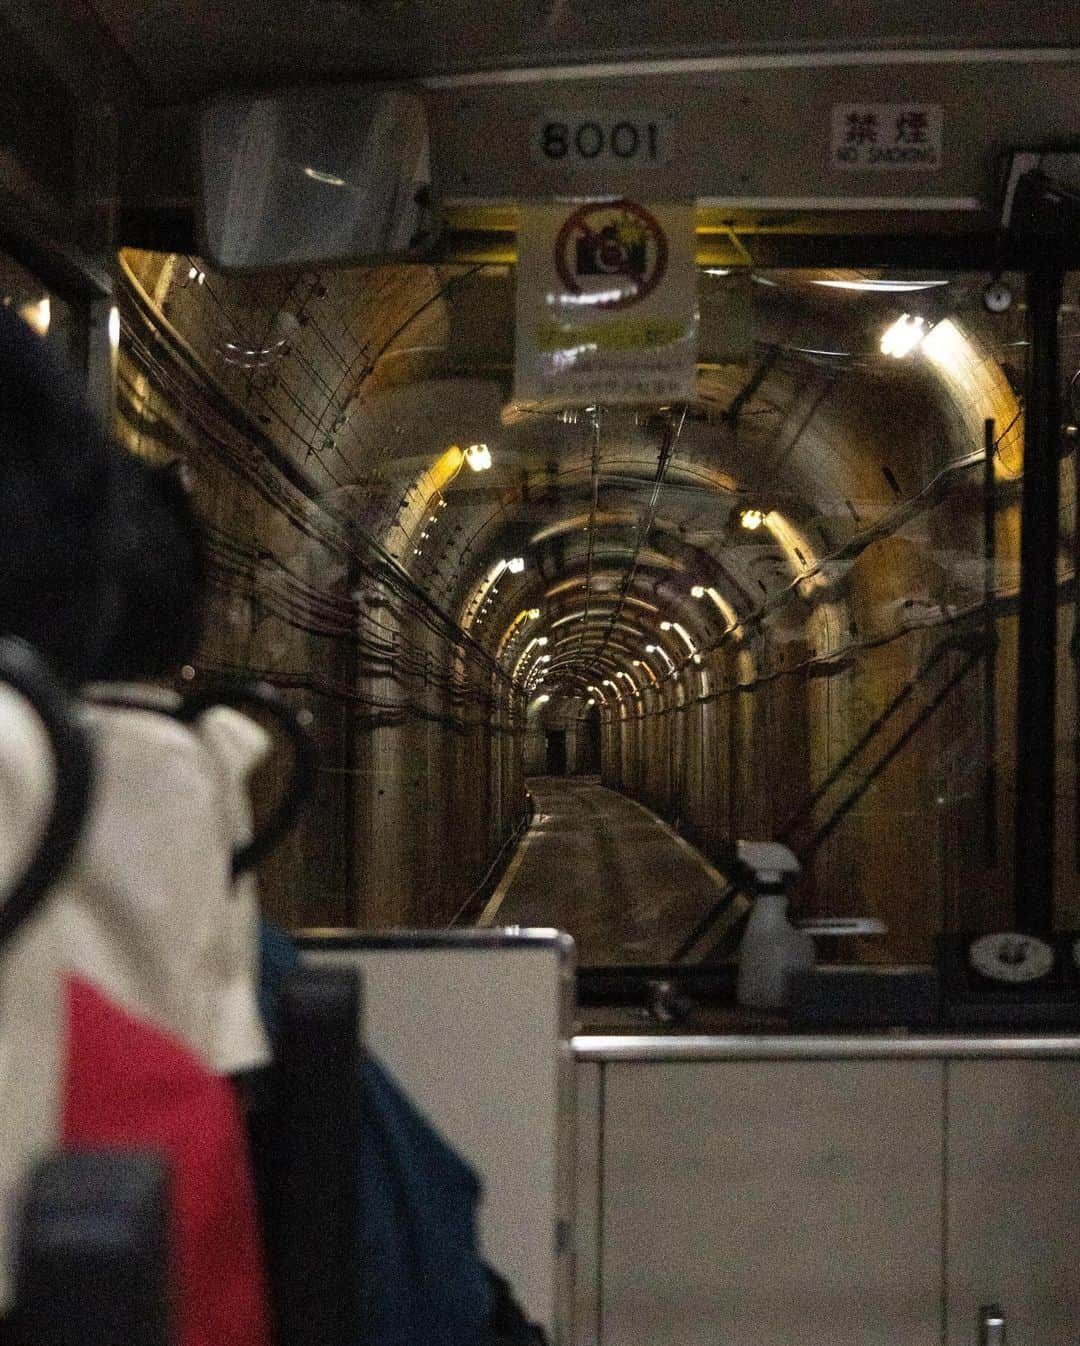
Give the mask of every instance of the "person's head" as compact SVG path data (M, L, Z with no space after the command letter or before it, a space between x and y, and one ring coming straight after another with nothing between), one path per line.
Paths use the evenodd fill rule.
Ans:
M178 474L146 466L109 438L92 413L80 385L33 332L9 310L0 308L0 634L17 635L32 644L70 687L92 680L162 674L191 656L200 633L205 594L205 564L200 530Z
M202 635L207 586L207 565L203 532L195 514L183 464L153 466L125 453L115 474L115 494L122 520L116 540L121 547L119 618L113 639L109 642L98 677L109 679L138 679L162 675L193 659Z

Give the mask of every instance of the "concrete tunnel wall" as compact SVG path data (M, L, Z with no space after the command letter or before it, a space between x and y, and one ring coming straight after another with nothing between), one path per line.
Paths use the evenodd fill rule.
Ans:
M210 536L213 592L206 640L197 663L197 680L228 673L263 678L310 712L324 761L319 794L303 823L261 872L265 910L286 924L439 925L450 921L519 822L523 808L519 713L512 687L480 649L455 643L453 630L392 565L410 534L388 501L420 494L420 488L388 478L382 490L367 492L368 519L386 545L383 551L350 527L340 505L343 488L326 445L333 432L326 418L326 375L311 371L319 393L310 406L252 398L274 368L255 352L274 349L273 297L256 293L229 316L250 323L259 344L228 343L232 325L214 331L202 316L207 294L185 259L129 253L131 271L120 291L123 332L117 408L122 436L132 449L153 458L185 457L194 469L197 504ZM277 795L287 763L276 760L256 783L265 799Z
M882 915L892 933L858 951L866 959L928 958L936 932L1008 919L1016 624L1021 371L991 354L976 312L941 324L921 370L859 360L841 369L801 347L835 343L851 320L808 289L755 295L768 344L759 384L735 425L726 412L746 382L746 362L713 355L703 330L698 398L643 534L663 417L613 414L605 423L600 501L595 492L598 434L582 414L532 417L511 405L512 277L507 267L395 267L240 279L205 274L198 259L130 253L124 256L119 413L124 438L137 452L190 459L214 549L214 611L196 677L237 670L268 678L312 710L326 762L316 809L263 875L269 911L289 923L436 924L450 920L491 865L521 816L524 773L543 770L546 731L566 730L568 771L586 766L583 718L596 702L603 719L603 780L661 812L709 854L736 836L775 836L960 621L984 602L980 482L983 418L997 423L993 625L998 633L993 853L985 829L984 671L976 666L809 860L799 902L807 912ZM1059 649L1059 903L1063 924L1077 916L1072 742L1076 693L1063 586ZM960 647L944 654L916 694L793 836L801 844L965 658ZM456 446L481 440L496 446L497 471L473 477ZM739 506L761 504L767 523L753 538L736 526ZM1064 462L1064 556L1072 542L1071 460ZM509 574L504 559L527 553L526 573ZM547 684L532 632L544 630ZM262 785L272 795L280 767Z
M603 780L657 810L709 854L737 837L769 838L785 832L804 804L979 600L983 551L977 484L961 481L941 496L930 490L917 513L897 509L897 531L878 518L872 540L828 586L834 620L818 627L783 631L766 601L698 664L687 662L658 688L643 686L604 708ZM998 463L992 630L998 647L990 670L978 661L908 745L868 788L841 827L808 856L797 902L806 915L879 915L889 927L889 939L863 941L858 956L865 961L926 961L941 930L994 927L1009 923L1014 793L1019 504L1022 446L1016 433ZM1075 925L1078 914L1074 750L1076 702L1072 596L1063 585L1059 598L1057 911L1060 927ZM966 660L959 644L823 799L788 835L799 851L836 806ZM941 395L957 441L977 455L983 416L1010 397L999 372L995 387L943 387ZM1072 461L1062 465L1063 556L1074 526ZM989 755L982 737L987 687L994 697L996 742ZM920 467L926 483L934 482L941 465L930 459ZM950 555L948 566L928 566L927 557ZM987 829L986 793L990 793L994 823Z

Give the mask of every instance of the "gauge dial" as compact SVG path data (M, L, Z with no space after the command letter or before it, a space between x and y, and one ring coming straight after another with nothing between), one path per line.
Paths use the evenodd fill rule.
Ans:
M1050 973L1054 965L1054 953L1051 946L1037 937L1015 932L1006 932L982 936L973 941L969 949L969 959L972 967L982 975L992 980L1007 984L1022 984L1038 981Z
M1013 294L1009 287L998 280L987 285L983 292L983 302L988 311L995 313L1003 313L1009 309L1013 301Z

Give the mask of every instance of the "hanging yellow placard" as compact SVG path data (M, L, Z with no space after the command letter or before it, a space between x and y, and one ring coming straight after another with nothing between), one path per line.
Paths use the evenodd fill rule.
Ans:
M698 325L693 212L690 205L651 207L627 199L523 206L519 233L514 397L520 406L569 407L596 404L645 404L693 399Z

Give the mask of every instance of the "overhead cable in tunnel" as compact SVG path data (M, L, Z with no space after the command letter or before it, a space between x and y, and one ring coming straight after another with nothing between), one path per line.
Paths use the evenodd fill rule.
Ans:
M806 582L826 574L829 566L837 561L854 559L875 542L895 534L919 514L922 505L935 502L963 486L964 474L984 463L985 449L972 451L940 468L915 494L893 506L872 524L863 528L832 551L818 556L787 585L761 602L756 609L741 616L710 649L719 648L743 628L758 626L793 600L803 597L802 589ZM995 450L1004 440L1022 414L1022 409L995 439ZM1023 473L1008 477L1012 481L1021 480Z
M505 677L501 668L484 647L472 639L410 574L374 539L352 524L346 531L339 516L328 511L324 521L328 535L370 578L387 583L421 623L443 638L470 644L476 653ZM161 362L155 348L159 342L167 348L180 366L189 368L200 392L209 397L215 394L204 365L163 315L156 308L122 254L119 260L124 287L120 298L129 298L150 336L148 340L137 334L134 323L127 355L150 370L156 368L161 382L197 422L217 450L226 451L232 461L231 447L200 415L189 394L182 394L171 371ZM289 478L309 499L317 499L310 483L305 481L294 464L281 462L282 453L272 441L275 462L289 470ZM274 501L305 532L313 526L309 516L298 514L286 495ZM267 440L265 433L253 424L243 427L248 440ZM236 455L235 466L247 477L251 477L250 463ZM228 410L230 424L247 413L241 408L231 405Z
M685 424L688 407L684 404L676 427L669 410L662 434L652 492L647 510L639 518L633 553L627 566L605 637L605 644L619 617L638 569L641 552L651 532L667 470L674 455Z
M594 408L592 412L592 449L590 471L590 488L591 498L589 518L587 526L588 534L585 587L585 597L583 621L587 623L592 593L593 565L595 545L599 490L599 462L601 427L599 409Z

